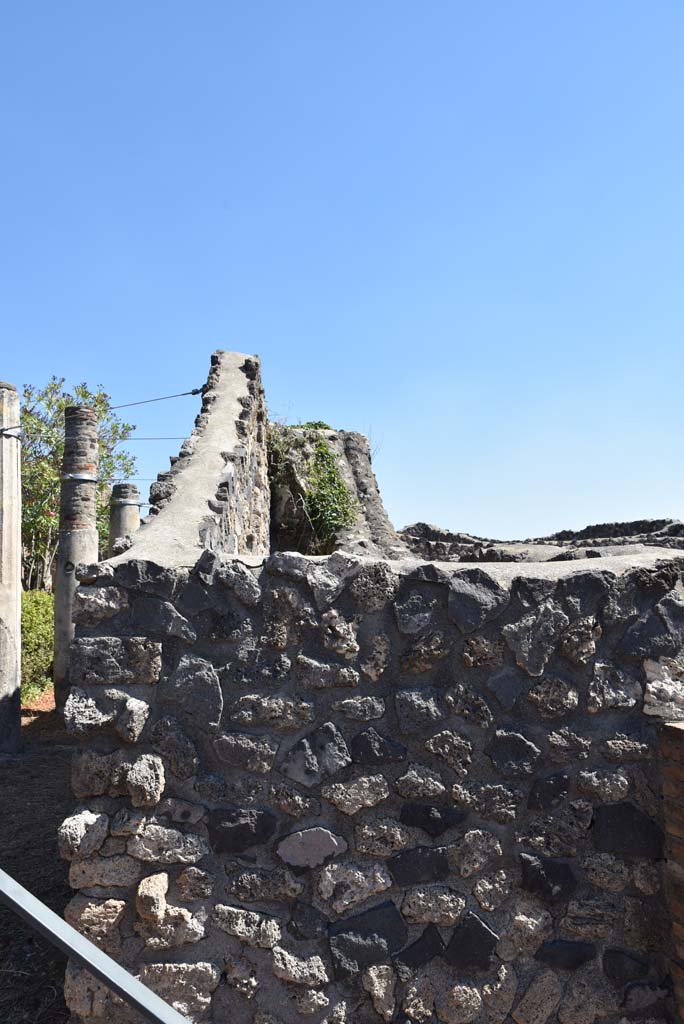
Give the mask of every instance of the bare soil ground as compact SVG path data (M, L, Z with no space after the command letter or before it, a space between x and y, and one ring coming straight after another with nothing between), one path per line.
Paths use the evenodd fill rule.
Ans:
M72 745L55 710L52 692L47 692L22 711L23 750L17 755L0 757L0 866L54 911L61 914L71 895L68 883L68 865L57 854L56 831L60 823L71 811L74 803L69 784ZM34 932L14 914L0 905L0 1020L5 1024L67 1024L69 1014L63 999L62 986L66 957Z

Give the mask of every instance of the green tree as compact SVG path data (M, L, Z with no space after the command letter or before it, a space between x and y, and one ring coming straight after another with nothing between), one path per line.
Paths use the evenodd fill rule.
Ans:
M22 677L21 690L22 704L30 701L39 696L51 682L54 635L54 600L53 595L44 591L23 591L21 598L21 619L22 635L21 668Z
M69 391L64 388L65 379L53 375L44 387L24 386L21 414L22 440L22 501L23 589L51 589L53 567L57 549L59 525L60 474L64 443L64 410L66 406L80 404L91 406L97 410L99 422L99 457L97 517L101 554L105 551L108 527L108 503L112 482L129 478L135 470L135 459L132 454L119 447L131 434L136 426L122 421L110 408L110 398L100 385L94 391L82 382Z

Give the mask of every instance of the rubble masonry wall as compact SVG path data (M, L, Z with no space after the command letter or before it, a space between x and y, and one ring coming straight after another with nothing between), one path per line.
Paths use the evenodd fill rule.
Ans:
M206 550L191 566L171 567L136 557L81 570L66 724L83 743L73 763L74 811L59 833L75 894L65 917L193 1020L245 1024L376 1024L380 1021L503 1024L569 1024L670 1019L670 920L663 887L663 801L656 728L660 719L682 718L684 595L681 559L618 574L570 564L556 578L497 578L496 570L365 560L338 553L324 559L277 553L254 565ZM70 967L65 991L75 1022L122 1022L136 1018L81 970Z

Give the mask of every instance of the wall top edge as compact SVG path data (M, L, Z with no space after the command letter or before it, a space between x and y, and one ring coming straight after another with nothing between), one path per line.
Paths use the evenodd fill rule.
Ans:
M81 582L91 583L113 577L116 569L133 562L144 562L162 571L178 571L194 569L200 558L213 555L224 562L239 563L251 569L267 568L271 572L296 579L305 579L310 570L320 569L350 576L366 567L381 565L393 574L427 582L447 584L454 578L475 572L484 574L504 589L510 589L517 579L555 581L582 574L620 576L632 570L657 570L669 563L677 563L684 569L684 555L677 549L652 547L636 552L602 558L566 562L484 563L431 562L415 558L396 560L347 554L343 550L324 556L305 555L295 552L276 552L269 555L221 554L198 548L191 556L175 561L164 558L147 558L131 549L118 557L95 564L77 566L77 576Z
M225 349L219 348L214 350L212 355L220 358L227 357L232 357L243 360L246 359L259 360L259 356L252 353L246 353L231 349Z

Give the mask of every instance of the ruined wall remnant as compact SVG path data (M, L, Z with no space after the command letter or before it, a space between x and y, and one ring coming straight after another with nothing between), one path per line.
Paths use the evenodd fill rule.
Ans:
M677 520L641 520L628 523L613 523L590 526L578 531L564 530L545 538L508 542L477 537L464 533L455 533L440 527L420 522L406 527L398 533L401 540L411 552L424 559L470 563L485 562L518 562L571 561L590 558L603 558L621 554L642 552L651 547L684 549L684 523Z
M308 425L294 427L270 424L271 435L272 545L275 550L293 550L311 554L323 554L340 548L353 553L394 559L407 556L408 549L391 524L383 503L372 467L370 447L367 439L358 433ZM334 531L319 533L307 509L314 487L309 476L316 447L322 444L332 453L339 479L353 507L349 522L339 524ZM328 498L334 506L336 497L332 495Z
M422 559L397 547L393 557L364 554L353 537L325 558L265 549L259 388L237 363L219 358L245 390L246 490L237 478L230 514L217 511L210 545L197 536L199 496L184 487L220 402L231 405L218 380L216 403L158 515L142 529L125 555L81 570L65 725L82 742L73 766L74 812L61 828L60 842L75 893L65 916L193 1021L238 1024L469 1024L577 1024L670 1021L678 923L664 878L665 828L671 845L677 807L663 805L663 768L657 740L659 722L684 719L684 559L676 549L642 544L606 547L602 558L555 562L552 542L530 548L542 560L470 566ZM75 1023L125 1024L136 1017L85 972L70 966L65 991ZM263 555L235 555L223 523L251 522ZM174 501L193 502L192 529L177 542Z
M270 493L267 474L266 411L258 358L220 350L212 355L210 375L203 390L202 409L195 422L195 427L167 472L161 473L150 489L151 516L131 539L130 557L155 560L164 565L193 564L204 548L242 554L263 554L268 551Z

